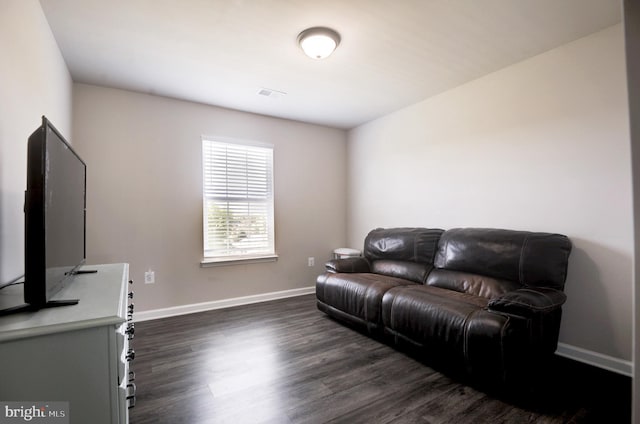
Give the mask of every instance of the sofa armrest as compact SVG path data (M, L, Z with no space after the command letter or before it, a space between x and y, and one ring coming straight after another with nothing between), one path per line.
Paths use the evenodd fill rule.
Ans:
M326 270L331 273L366 273L371 272L369 263L366 258L360 257L351 257L353 258L336 259L328 261L325 265Z
M537 287L533 288L524 288L515 290L493 299L489 301L488 308L490 311L501 312L526 317L532 317L538 314L546 314L559 309L566 302L566 296L563 292L556 289L544 287Z

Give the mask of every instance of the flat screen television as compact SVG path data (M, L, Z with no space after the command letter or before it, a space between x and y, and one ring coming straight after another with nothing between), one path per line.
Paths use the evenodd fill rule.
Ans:
M84 162L60 133L44 115L42 123L28 138L27 151L27 175L24 210L25 216L25 254L24 305L6 310L2 314L28 309L33 310L49 307L76 304L78 300L52 300L52 298L79 269L86 261L86 166Z
M35 130L28 140L27 167L27 186L25 200L25 272L24 301L35 308L42 308L51 302L51 297L60 290L65 280L71 277L86 260L86 166L84 162L60 133L44 115L41 126ZM53 302L50 307L60 302Z

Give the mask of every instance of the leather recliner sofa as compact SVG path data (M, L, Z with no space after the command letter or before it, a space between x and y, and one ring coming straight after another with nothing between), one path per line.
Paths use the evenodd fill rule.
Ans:
M504 384L526 385L544 366L556 350L561 317L561 307L567 298L563 292L571 244L566 235L495 229L461 228L447 230L419 228L374 229L366 236L363 257L330 260L326 265L326 272L316 279L317 308L335 318L391 343L407 344L416 348L428 358L477 381Z

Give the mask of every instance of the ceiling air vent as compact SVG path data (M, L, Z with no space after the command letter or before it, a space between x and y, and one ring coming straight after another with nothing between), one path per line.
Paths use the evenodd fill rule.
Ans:
M267 97L273 99L277 99L282 97L286 95L286 93L281 91L271 89L267 88L260 88L260 89L257 94L261 96Z

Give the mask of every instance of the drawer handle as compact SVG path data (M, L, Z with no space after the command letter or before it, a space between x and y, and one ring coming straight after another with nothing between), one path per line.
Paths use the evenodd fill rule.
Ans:
M128 383L127 386L127 399L135 397L135 396L137 389L135 383Z
M127 326L127 328L124 333L128 335L128 340L134 339L135 329L134 323L130 323Z
M130 382L127 386L127 394L126 399L128 403L128 409L135 407L136 393L137 389L135 384Z

